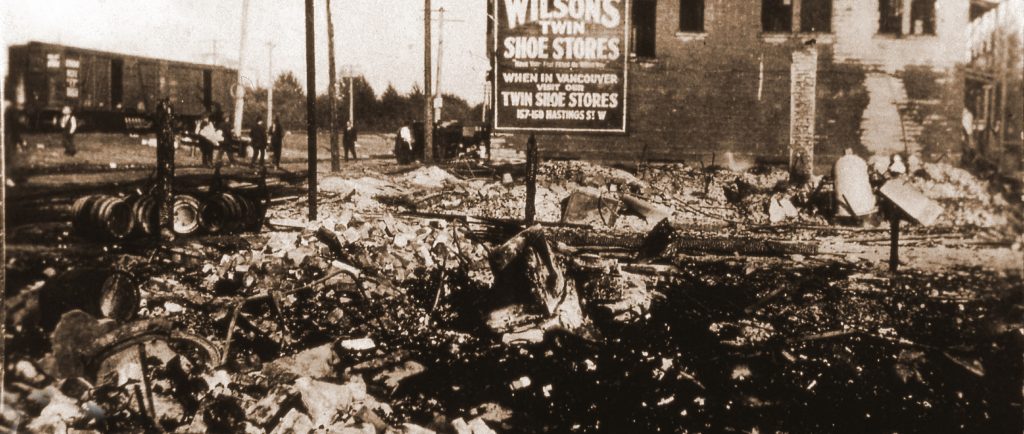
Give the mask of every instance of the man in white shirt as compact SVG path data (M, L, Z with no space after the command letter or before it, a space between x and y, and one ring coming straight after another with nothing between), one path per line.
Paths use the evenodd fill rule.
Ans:
M62 134L62 139L65 150L65 154L69 156L74 156L77 152L74 142L74 135L77 130L77 120L69 106L64 106L62 110L62 116L60 119L59 124Z
M401 127L396 138L396 147L395 152L397 160L399 164L407 164L411 162L415 159L412 149L413 140L412 131L408 123Z

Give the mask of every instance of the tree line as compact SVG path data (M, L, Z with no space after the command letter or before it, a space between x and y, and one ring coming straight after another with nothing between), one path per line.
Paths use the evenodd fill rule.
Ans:
M362 131L387 132L395 131L409 121L422 120L425 97L420 87L416 84L407 94L401 94L390 84L379 97L363 75L352 79L339 79L339 90L336 102L338 128L342 129L349 119L349 96L353 94L355 126ZM306 126L306 95L299 79L291 72L284 72L275 79L273 100L275 115L286 129L293 131L304 130ZM480 105L471 106L461 97L451 94L443 94L443 109L442 120L476 121L480 119ZM267 88L253 86L247 87L244 114L247 126L259 118L265 118L267 105ZM316 114L318 127L327 130L329 123L329 96L325 93L317 96Z

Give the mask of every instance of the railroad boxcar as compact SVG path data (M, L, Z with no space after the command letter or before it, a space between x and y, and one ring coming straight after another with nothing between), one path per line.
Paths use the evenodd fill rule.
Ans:
M60 112L65 105L74 108L84 131L119 131L146 130L151 127L150 114L159 100L168 98L183 121L193 120L204 112L218 113L233 105L232 90L237 79L237 70L219 66L158 59L38 42L9 47L9 68L5 98L22 106L30 130L53 130Z

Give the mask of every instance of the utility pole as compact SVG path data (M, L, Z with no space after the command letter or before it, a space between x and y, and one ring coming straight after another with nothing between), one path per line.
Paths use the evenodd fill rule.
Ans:
M449 19L446 20L446 11L443 7L438 10L439 15L438 32L438 42L436 66L436 70L434 79L434 99L443 98L443 93L441 89L442 69L443 60L444 34L445 24L449 22L463 22L463 20L457 19L453 20ZM435 119L440 120L442 119L443 106L436 108Z
M329 76L328 101L330 140L331 164L331 172L340 172L340 160L337 125L337 84L335 54L333 21L331 11L331 0L326 0L328 44Z
M249 0L242 0L242 11L241 34L238 71L235 96L235 101L233 125L233 133L235 137L241 136L244 99L244 88L242 84L246 50L249 7Z
M315 60L314 11L314 0L305 0L306 59L307 77L307 147L308 189L308 221L317 220L317 136L316 111Z
M347 87L348 99L348 116L347 118L348 122L352 122L354 127L355 122L354 115L354 81L356 74L356 66L351 64L342 65L342 78L348 81Z
M427 163L433 162L433 132L434 128L432 92L431 83L431 71L432 67L431 56L431 47L432 43L431 34L431 0L424 0L424 96L425 100L424 113L424 162Z
M437 61L435 77L434 94L432 97L435 105L435 119L439 120L443 119L442 114L443 104L437 104L437 99L442 98L441 85L442 64L443 54L444 27L445 25L445 10L442 6L439 11Z
M267 41L268 55L268 77L269 81L267 97L267 108L266 125L268 129L271 126L273 121L273 99L275 80L273 74L273 53L274 45L272 41Z

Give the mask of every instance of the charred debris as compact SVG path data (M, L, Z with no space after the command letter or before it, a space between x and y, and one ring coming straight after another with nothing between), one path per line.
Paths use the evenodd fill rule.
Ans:
M153 204L144 192L68 198L64 223L23 227L9 235L4 431L14 432L264 432L409 433L734 431L835 432L859 426L868 431L999 431L1021 425L1021 271L976 260L981 255L1020 255L1021 199L948 164L913 162L902 172L884 164L865 165L854 187L832 175L793 186L782 169L655 165L627 171L581 162L545 162L536 166L457 161L445 166L396 166L320 181L321 220L304 221L305 200L284 184L230 183L177 197L174 241L157 246L141 241L154 234ZM903 224L899 273L889 267L892 220L930 224ZM954 252L963 266L932 263L938 252ZM531 223L522 219L528 190L536 197ZM896 178L902 191L883 188ZM531 171L537 184L523 185Z

